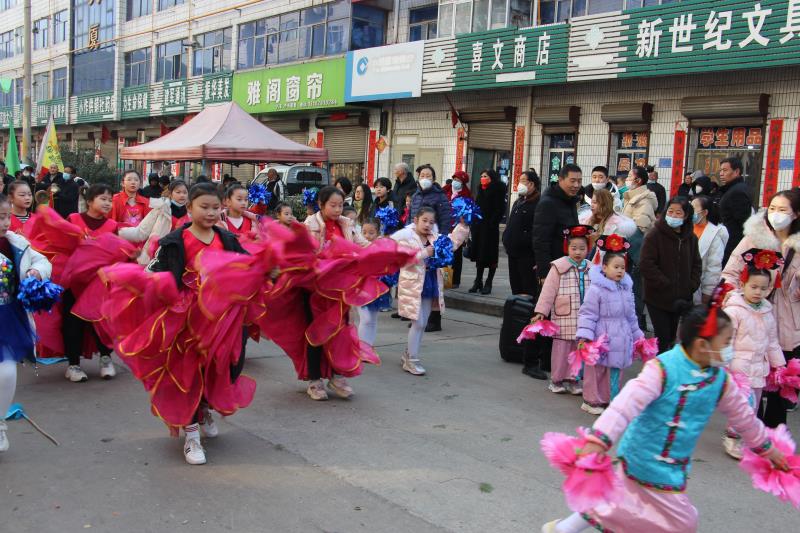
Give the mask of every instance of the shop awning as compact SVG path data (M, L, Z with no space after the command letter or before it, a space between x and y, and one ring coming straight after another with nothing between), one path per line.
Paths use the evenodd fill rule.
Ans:
M186 123L166 135L147 143L121 149L121 160L199 161L203 160L225 162L235 161L256 162L310 162L327 161L328 155L327 150L310 147L290 140L267 127L232 101L221 105L208 107Z

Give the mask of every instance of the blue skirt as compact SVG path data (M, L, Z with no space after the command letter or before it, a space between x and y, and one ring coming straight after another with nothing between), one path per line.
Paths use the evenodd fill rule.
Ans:
M0 305L0 361L10 360L18 362L25 358L33 360L34 354L35 335L27 314L21 304L16 300L8 304Z
M390 308L392 303L392 299L390 291L388 291L369 303L363 306L372 311L379 311L383 309Z
M421 297L426 298L437 299L439 295L438 276L436 268L427 268L426 270Z

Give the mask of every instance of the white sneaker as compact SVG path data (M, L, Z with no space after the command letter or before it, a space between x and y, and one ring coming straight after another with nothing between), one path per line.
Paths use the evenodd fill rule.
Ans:
M603 413L605 409L599 406L592 406L584 402L583 402L581 406L581 410L593 415L599 415Z
M100 377L107 380L111 379L116 376L116 371L112 360L110 356L100 356Z
M88 377L79 365L70 365L67 369L65 374L65 378L75 383L80 382L84 382L88 381Z
M309 397L313 400L318 401L323 401L328 400L328 396L323 383L322 380L316 380L310 382L307 389L307 393Z
M335 376L329 380L328 379L327 387L339 397L345 399L349 398L353 395L353 390L344 377L340 376Z
M561 521L559 520L554 520L552 521L547 523L542 526L541 532L544 533L556 533L558 532L557 528L557 524Z
M191 465L201 465L206 463L206 458L204 450L199 439L191 438L187 438L185 441L184 450L184 454L186 462Z
M0 421L0 453L7 451L9 448L9 443L7 435L7 426L4 421Z
M724 450L726 454L733 458L737 460L741 460L743 456L742 446L741 439L736 438L725 434L722 439Z
M567 387L550 382L548 386L548 388L552 393L559 394L563 394L567 392Z
M408 372L413 375L420 376L425 375L426 371L421 364L419 359L412 359L409 354L406 353L401 357L402 367L404 371Z
M567 388L568 392L572 395L578 396L582 395L583 390L581 385L580 382L570 382L567 386Z
M206 438L216 438L219 434L219 429L209 409L204 410L203 418L199 425L200 430Z

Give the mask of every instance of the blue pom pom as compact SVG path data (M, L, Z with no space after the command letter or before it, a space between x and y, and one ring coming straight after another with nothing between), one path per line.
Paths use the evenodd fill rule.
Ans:
M453 261L453 245L451 239L446 235L440 235L436 240L433 245L434 252L432 256L427 259L427 265L432 268L441 268L452 265Z
M17 298L23 306L28 312L45 311L49 311L61 298L64 289L60 286L48 280L43 281L32 277L28 277L21 281L17 294Z
M379 280L384 283L387 287L391 287L396 286L399 280L399 272L395 272L395 273L382 276Z
M312 206L315 212L319 210L318 201L318 189L316 188L303 189L303 206Z
M452 211L452 218L455 220L459 220L463 218L464 222L468 225L472 224L474 218L481 219L482 217L480 209L471 198L458 197L451 203Z
M268 205L273 195L269 192L264 184L259 184L253 183L248 189L248 200L251 204L255 205L260 204Z
M379 220L381 224L381 229L384 234L390 234L395 229L400 226L400 222L399 215L396 209L387 205L386 207L382 207L376 210L375 218Z

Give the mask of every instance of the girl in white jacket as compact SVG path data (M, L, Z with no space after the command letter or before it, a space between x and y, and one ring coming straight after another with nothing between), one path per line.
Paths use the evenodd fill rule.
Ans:
M18 363L24 358L33 358L35 338L32 321L16 298L16 291L20 281L31 276L40 279L49 278L51 271L51 265L45 257L32 249L28 241L20 235L8 231L11 224L11 204L5 195L0 194L0 453L8 449L7 427L4 419L15 393Z
M721 278L723 256L729 237L727 229L723 225L713 223L712 220L716 221L716 217L712 215L713 203L709 197L700 195L694 198L691 202L694 212L693 218L694 232L698 240L698 245L702 263L701 286L694 294L694 304L707 303Z

